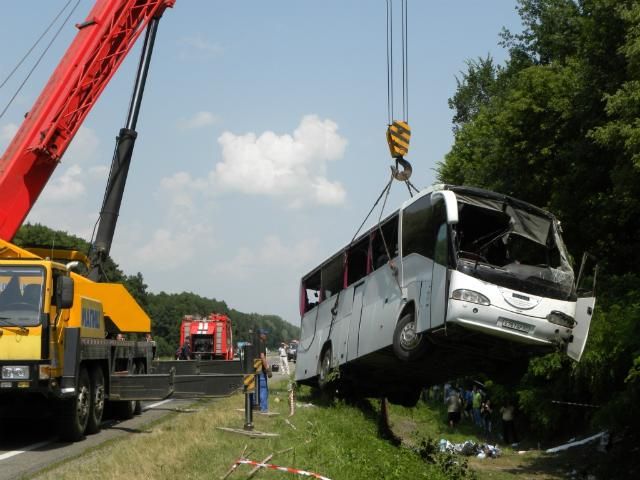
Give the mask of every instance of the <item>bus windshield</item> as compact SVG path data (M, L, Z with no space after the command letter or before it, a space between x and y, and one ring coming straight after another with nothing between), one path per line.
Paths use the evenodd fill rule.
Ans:
M471 195L467 192L456 192L459 214L459 221L455 228L455 247L457 255L457 269L466 274L500 286L539 296L568 300L573 294L574 276L560 232L559 224L555 218L543 211L506 197L492 198Z
M41 267L21 266L0 266L0 324L4 326L11 326L26 327L39 325L43 306L42 302L45 273Z

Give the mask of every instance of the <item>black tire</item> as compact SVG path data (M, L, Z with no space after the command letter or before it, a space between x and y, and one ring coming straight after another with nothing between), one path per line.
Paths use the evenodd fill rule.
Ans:
M128 420L132 418L136 413L136 407L138 402L134 400L128 400L126 401L116 401L112 402L112 407L113 413L115 418L119 420ZM134 362L132 366L132 373L134 376L137 372L137 364Z
M322 353L319 365L318 372L318 386L322 391L326 391L329 387L331 383L330 375L332 367L332 350L330 345Z
M394 331L393 338L393 350L398 359L405 362L415 361L424 356L427 350L427 340L425 335L416 333L416 326L413 313L406 313L399 321Z
M105 405L105 381L102 368L97 364L92 370L90 375L91 387L91 402L89 416L86 431L87 434L93 434L99 432L101 428L101 424Z
M58 417L60 436L62 440L74 442L84 439L86 429L89 419L91 407L91 385L89 375L85 367L81 366L79 374L77 392L74 398L60 401L59 405L59 413Z
M140 401L135 401L134 404L134 415L140 415L142 412L142 402ZM146 373L146 369L144 363L141 362L137 364L136 371L135 373L140 374L144 374Z

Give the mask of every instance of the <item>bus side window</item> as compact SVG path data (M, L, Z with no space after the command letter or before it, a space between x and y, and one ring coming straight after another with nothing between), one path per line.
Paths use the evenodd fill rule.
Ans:
M347 279L345 287L352 284L365 277L368 272L368 265L369 237L367 236L351 246L348 252L346 269L347 271Z
M321 286L320 278L321 280L320 270L318 270L308 277L302 280L301 291L301 306L300 304L301 315L317 306L320 302Z
M343 259L343 255L338 255L321 267L321 279L322 301L332 296L342 289L344 284L343 267L344 263Z
M446 209L445 204L442 198L438 198L433 204L433 218L435 230L434 260L437 264L448 266L448 252L449 248L448 235L448 227Z
M390 260L387 254L387 249L393 259L398 253L398 221L399 217L397 213L384 223L380 228L373 231L372 238L373 270L377 269L385 265Z
M402 253L405 256L414 253L433 259L435 246L436 234L434 222L434 214L430 195L426 195L417 200L406 208L403 212L403 233L402 244L403 248Z

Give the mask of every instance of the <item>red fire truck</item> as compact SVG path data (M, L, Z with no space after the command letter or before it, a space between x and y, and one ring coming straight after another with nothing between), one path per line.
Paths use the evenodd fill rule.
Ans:
M178 351L178 355L181 359L224 360L233 360L234 355L233 348L233 342L231 326L231 321L228 316L222 314L212 313L204 318L194 315L186 315L183 317L180 329L180 347Z

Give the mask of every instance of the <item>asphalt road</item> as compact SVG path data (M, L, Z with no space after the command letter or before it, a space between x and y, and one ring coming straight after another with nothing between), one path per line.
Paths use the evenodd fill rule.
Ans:
M143 410L142 414L126 421L106 420L103 424L101 432L87 436L85 440L73 443L63 442L57 439L50 426L50 422L45 421L35 422L31 420L13 420L0 424L0 480L14 479L35 473L53 464L58 463L68 458L82 455L85 451L113 438L145 431L145 425L171 412L184 411L194 403L194 399L168 399L163 401L143 403Z

